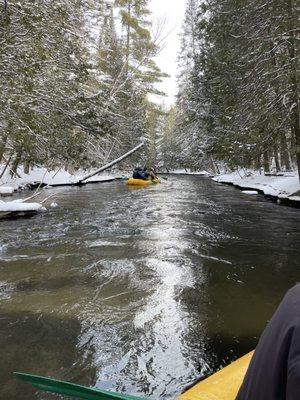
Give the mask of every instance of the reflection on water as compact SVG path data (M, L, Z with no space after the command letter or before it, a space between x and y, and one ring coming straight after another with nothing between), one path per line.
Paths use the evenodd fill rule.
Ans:
M61 188L49 191L55 193L60 208L32 218L0 222L0 338L1 350L0 365L0 399L45 399L52 396L36 392L27 385L12 380L11 372L17 370L55 377L87 385L157 398L173 398L187 385L201 375L217 369L254 347L261 331L286 290L299 280L300 249L299 210L280 207L259 197L248 197L231 187L221 186L205 178L193 177L171 177L161 185L130 191L122 181L76 188Z

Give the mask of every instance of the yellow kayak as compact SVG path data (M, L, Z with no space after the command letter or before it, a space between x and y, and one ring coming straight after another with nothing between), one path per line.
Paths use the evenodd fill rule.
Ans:
M148 185L160 183L160 180L158 179L150 180L146 180L131 178L130 177L127 181L127 185L142 186L150 186Z
M229 365L194 386L178 397L179 400L234 400L236 397L239 389L241 385L249 364L253 354L253 351L233 362Z

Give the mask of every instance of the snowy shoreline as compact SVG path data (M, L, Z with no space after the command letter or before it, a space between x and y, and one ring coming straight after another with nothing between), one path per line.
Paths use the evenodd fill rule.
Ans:
M286 172L275 175L270 174L266 175L253 170L239 170L234 172L213 176L210 172L204 171L197 171L193 172L189 170L179 169L162 172L159 174L206 176L211 178L216 182L224 184L232 185L249 195L259 193L264 195L268 198L277 199L278 203L300 206L300 185L297 171ZM81 179L89 173L94 171L87 171L79 170L72 174L66 171L62 168L56 171L50 171L42 167L34 167L27 175L21 165L17 171L19 177L13 179L7 171L0 180L0 196L10 196L14 193L24 189L36 187L40 184L51 187L67 185L74 185ZM86 183L106 182L124 178L129 174L121 171L115 171L117 172L106 174L101 173L86 180Z
M232 185L248 194L252 194L256 191L266 196L267 198L276 199L278 203L295 206L300 206L300 186L298 173L295 171L282 173L275 175L267 175L261 174L257 171L249 170L240 170L232 173L218 175L212 178L215 182Z
M158 172L158 175L168 174L169 175L189 175L204 176L213 177L214 175L204 170L200 171L192 171L188 169L176 169L174 170L170 170L166 171Z
M40 185L52 187L58 186L73 185L77 184L82 178L92 172L92 170L88 171L79 170L72 174L62 168L56 171L52 171L42 167L34 167L29 174L25 173L22 166L17 169L18 177L11 178L10 174L7 172L0 180L0 196L7 196L11 195L15 192L26 189L31 189ZM85 183L94 183L111 181L122 178L122 173L106 174L101 173L86 180Z
M284 204L292 206L300 207L300 185L298 173L297 171L286 172L282 173L265 175L257 171L240 169L240 170L224 174L217 175L213 176L210 172L204 171L197 171L193 172L189 170L181 169L167 171L164 174L206 176L212 178L215 182L234 186L249 195L261 194L270 199L277 200L278 204Z
M66 171L62 168L56 171L50 171L45 168L39 167L35 167L31 169L29 174L25 173L22 166L17 169L17 177L12 178L8 171L0 178L0 218L6 217L32 215L35 213L44 211L47 209L42 204L52 196L50 196L42 201L37 203L27 202L32 198L45 192L37 188L65 186L80 184L79 181L94 171L86 171L80 170L73 174ZM123 173L116 172L113 174L99 174L87 179L84 184L89 183L106 182L124 178L123 177ZM3 201L1 197L10 197L23 190L29 190L31 189L37 189L35 194L26 199L22 199ZM52 203L50 207L57 207L57 203Z

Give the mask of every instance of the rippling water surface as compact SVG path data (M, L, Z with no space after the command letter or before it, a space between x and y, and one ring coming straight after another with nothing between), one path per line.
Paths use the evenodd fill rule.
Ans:
M246 195L230 187L217 184L207 178L191 177L169 177L163 184L141 189L129 189L123 181L69 188L65 187L49 190L49 194L54 193L60 208L26 219L0 220L0 399L46 399L54 396L37 392L28 385L14 381L10 373L15 370L49 376L91 386L155 398L174 398L183 388L201 375L216 370L254 347L263 328L286 290L300 279L300 210L275 205L259 197Z

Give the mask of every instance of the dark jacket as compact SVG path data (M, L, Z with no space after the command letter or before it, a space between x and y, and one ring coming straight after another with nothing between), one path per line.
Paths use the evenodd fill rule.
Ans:
M236 400L300 400L300 283L288 291L273 316L263 333L260 339L242 385L237 396Z
M140 179L147 180L149 176L149 175L147 171L143 170L140 168L136 168L133 173L132 177L136 179Z

